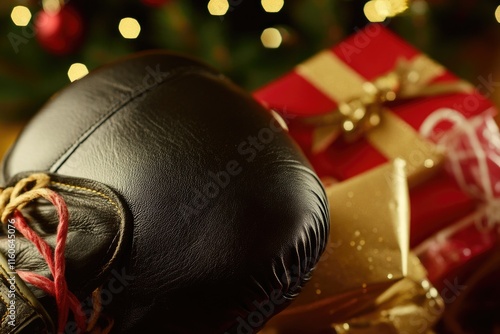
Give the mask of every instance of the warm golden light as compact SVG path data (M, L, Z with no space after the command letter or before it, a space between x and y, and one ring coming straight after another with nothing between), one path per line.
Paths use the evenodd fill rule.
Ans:
M388 17L393 17L403 12L408 9L408 0L372 0L366 3L364 7L364 13L367 18L370 22L380 22L384 21Z
M500 24L500 5L496 8L495 13L495 17L498 23L499 22Z
M265 11L270 13L274 13L278 12L283 8L284 4L284 0L261 0L261 4Z
M11 16L11 18L13 22L16 26L27 26L32 17L32 15L30 11L27 7L23 6L17 6L12 9Z
M388 17L392 17L397 15L403 12L409 8L408 1L409 0L376 0L377 2L381 1L386 2L386 7L388 7Z
M75 63L70 66L70 67L67 74L71 82L80 79L89 73L88 69L87 68L84 64L80 63Z
M262 32L261 37L261 41L264 47L269 48L278 48L281 44L283 39L281 34L279 30L275 28L267 28Z
M210 0L207 7L210 14L216 16L221 16L226 14L229 9L229 4L227 0Z
M381 15L377 9L376 2L377 1L372 0L367 2L364 6L364 13L367 19L371 22L383 22L386 18L386 16Z
M119 30L122 36L127 39L134 39L138 37L140 33L141 29L141 27L139 23L136 19L128 17L122 19L119 24Z
M390 1L388 0L373 0L374 4L375 11L376 11L378 15L385 18L390 16L393 11L392 10L392 5Z
M44 10L44 11L49 12L53 12L51 13L57 12L60 10L61 6L61 1L59 0L43 0L42 2L42 6Z

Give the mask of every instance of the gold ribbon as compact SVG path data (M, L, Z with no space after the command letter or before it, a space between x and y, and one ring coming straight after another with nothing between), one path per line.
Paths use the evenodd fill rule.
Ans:
M426 330L431 328L442 312L442 301L437 292L426 279L425 269L414 254L409 251L409 193L404 170L405 162L400 158L345 181L326 187L331 212L330 241L311 278L297 298L289 307L270 320L262 333L294 334L317 333L335 329L339 333L414 333L425 324Z
M400 59L392 70L369 82L361 76L330 51L323 51L296 67L296 72L327 96L338 103L338 109L320 116L308 117L303 121L314 126L312 152L317 153L323 151L341 135L348 143L364 137L379 151L390 160L396 158L401 158L407 162L407 174L410 183L417 182L429 174L428 170L441 164L444 158L443 152L434 145L422 137L410 126L385 107L386 103L398 100L433 96L450 93L470 92L474 89L468 82L458 81L442 83L431 82L445 72L444 68L424 55L417 55L412 60Z

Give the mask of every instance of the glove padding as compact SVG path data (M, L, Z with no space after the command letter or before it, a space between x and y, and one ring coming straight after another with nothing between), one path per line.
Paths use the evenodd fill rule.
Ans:
M102 287L101 300L106 318L114 320L113 333L130 333L154 331L172 333L255 333L273 316L290 304L310 276L325 247L329 230L329 217L327 199L321 183L300 150L275 118L248 94L208 66L194 59L161 51L137 54L94 71L61 91L48 102L25 128L4 159L1 176L5 185L11 185L31 172L46 172L56 183L49 185L67 201L70 216L69 235L66 246L66 275L69 288L83 303L84 311L90 307L85 302L97 288ZM53 245L57 219L53 207L40 200L32 203L22 210L32 227ZM38 252L18 235L22 252L17 258L17 269L35 271L46 276L50 276ZM34 287L29 286L56 324L57 318L53 300ZM95 189L94 193L78 188ZM111 201L96 193L105 194ZM6 250L2 239L2 253Z

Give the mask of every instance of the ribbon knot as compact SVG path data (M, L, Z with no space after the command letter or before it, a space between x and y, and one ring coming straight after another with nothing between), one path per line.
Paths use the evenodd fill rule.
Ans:
M412 98L433 96L452 93L461 93L470 92L474 89L468 82L458 80L450 82L432 82L446 71L443 67L423 55L419 55L410 60L400 59L391 71L381 75L373 80L363 82L357 96L345 101L339 101L336 109L325 114L304 118L305 123L315 126L313 152L317 153L322 151L342 136L346 142L351 143L357 141L372 129L380 125L383 119L382 114L387 111L387 103Z
M358 140L365 133L371 129L379 125L381 121L381 114L384 108L383 107L387 102L394 101L397 97L399 81L394 72L380 78L374 82L365 82L362 87L365 94L355 99L345 102L340 101L337 112L332 115L340 120L335 120L331 123L341 122L341 129L347 142L352 142Z

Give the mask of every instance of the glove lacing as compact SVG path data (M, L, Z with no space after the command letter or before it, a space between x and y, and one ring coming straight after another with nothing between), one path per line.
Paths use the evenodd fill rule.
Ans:
M96 289L92 295L93 307L92 314L87 321L78 299L68 288L65 276L65 260L64 253L68 229L68 211L66 203L61 195L50 189L50 177L45 174L33 174L17 182L15 186L0 190L0 219L3 224L12 223L23 236L34 244L45 260L52 275L53 280L33 272L17 270L17 274L25 281L42 290L49 295L55 297L58 314L58 333L63 333L67 322L70 309L73 314L74 320L81 333L109 333L113 325L113 321L108 319L108 325L103 330L97 327L101 309L100 300L101 289ZM29 203L38 199L44 199L50 202L56 208L59 220L56 237L56 245L53 253L49 244L38 235L27 223L20 210Z

